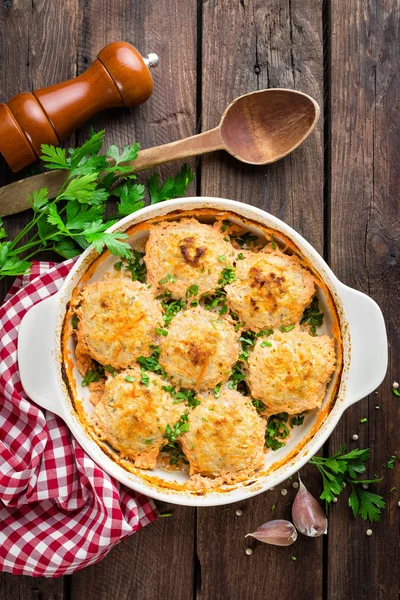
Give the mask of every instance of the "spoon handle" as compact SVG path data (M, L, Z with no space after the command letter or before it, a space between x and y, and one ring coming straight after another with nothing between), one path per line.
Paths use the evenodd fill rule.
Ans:
M200 134L171 143L140 151L136 160L126 164L132 164L132 170L139 171L176 160L184 159L220 149L225 147L220 134L219 127ZM68 175L67 171L56 170L39 174L10 184L0 188L0 217L17 213L30 208L27 196L37 190L44 187L48 188L48 196L51 200L56 196Z
M191 157L226 148L221 136L219 127L218 127L202 133L180 140L140 151L136 160L131 163L135 172L155 167L159 165L178 160L184 160Z

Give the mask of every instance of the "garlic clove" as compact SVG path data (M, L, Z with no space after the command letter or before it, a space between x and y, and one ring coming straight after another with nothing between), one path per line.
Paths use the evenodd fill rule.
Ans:
M304 535L311 537L318 537L327 533L328 523L327 519L322 507L316 499L311 495L302 482L299 475L300 486L292 507L292 515L293 521L298 531Z
M292 523L286 520L272 520L261 525L255 532L247 534L245 537L250 536L264 543L279 546L288 546L292 544L296 541L298 535L296 529Z

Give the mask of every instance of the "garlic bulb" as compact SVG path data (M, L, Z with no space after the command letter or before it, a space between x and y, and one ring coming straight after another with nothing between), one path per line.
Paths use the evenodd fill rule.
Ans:
M328 522L322 507L319 503L308 491L302 482L299 475L300 486L292 507L292 515L293 521L298 531L306 536L317 537L327 533Z
M288 546L294 543L297 538L297 533L296 529L292 523L286 520L272 520L261 525L255 532L247 534L246 537L250 536L262 542L278 546Z

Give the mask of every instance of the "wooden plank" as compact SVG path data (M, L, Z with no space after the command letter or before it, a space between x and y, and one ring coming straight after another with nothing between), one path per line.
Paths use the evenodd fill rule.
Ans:
M0 101L6 101L17 93L48 85L75 75L75 64L76 48L74 42L75 14L75 0L66 0L62 4L37 0L33 3L29 0L8 1L0 4L0 62L7 67L0 69ZM0 575L0 600L10 600L16 598L23 600L60 600L64 597L64 583L62 578L53 580L42 578L18 577L4 573ZM10 237L14 237L31 217L29 212L5 219L5 225ZM4 166L0 174L0 185L5 184L10 178L10 170ZM0 284L0 297L3 298L9 285L9 280L2 280Z
M328 598L369 598L389 600L398 598L400 574L396 566L400 560L399 536L400 510L397 504L400 499L400 468L398 461L393 471L382 468L390 456L397 453L400 445L399 421L400 415L400 401L391 392L391 382L399 378L400 269L399 200L400 172L398 166L399 114L400 92L398 40L400 13L399 3L387 1L366 3L361 0L353 0L347 3L332 4L331 23L331 239L330 250L333 269L344 282L372 296L381 307L385 315L388 330L390 358L388 375L378 394L374 394L349 409L332 435L330 445L333 451L346 441L349 446L371 447L369 475L385 476L383 481L377 488L389 504L380 524L372 524L373 536L369 539L364 532L371 526L360 519L353 521L345 499L341 499L331 513L331 534L328 539L329 572L328 583ZM353 433L360 435L357 444L350 441ZM367 416L368 422L360 426L359 419ZM396 490L389 494L389 490L395 486Z
M135 109L121 110L99 116L91 122L95 129L106 128L106 143L115 143L121 146L139 139L143 148L160 144L193 134L196 128L196 0L166 0L163 4L162 17L157 3L133 3L128 0L118 0L112 3L102 0L87 0L80 3L79 53L79 71L92 61L101 47L112 41L122 39L133 43L144 54L154 50L160 57L160 65L152 71L155 85L153 94L146 104ZM100 600L109 598L151 600L174 597L184 600L193 598L193 578L195 511L184 507L159 506L161 510L174 513L172 517L160 519L121 543L99 564L71 576L71 600ZM177 172L177 164L160 168L162 176ZM88 128L83 128L79 135L79 140L85 136ZM147 174L141 175L139 180L144 181Z
M62 4L43 0L38 0L33 3L29 0L21 0L17 2L1 3L0 10L0 62L8 67L0 70L0 102L7 101L14 95L21 92L41 88L75 76L76 72L76 0L68 0ZM12 240L31 218L31 211L26 211L18 215L4 219L5 228ZM13 175L3 159L0 171L0 185L4 185L11 180L23 177L29 168L17 174ZM0 296L4 297L12 279L8 278L0 282Z
M203 2L203 51L202 130L215 126L227 104L237 96L249 91L270 87L288 87L309 93L322 105L323 72L321 2L313 0L271 0L267 3L257 0L243 0L232 5L229 0ZM244 535L269 519L290 517L289 503L294 498L294 491L288 482L278 489L234 506L198 510L197 551L202 573L198 583L198 597L202 599L241 600L276 595L281 600L292 598L294 589L297 598L322 598L322 540L299 539L295 546L283 549L245 541ZM321 252L323 247L323 128L321 119L315 133L291 156L267 168L252 168L241 164L224 154L203 158L201 170L201 192L205 195L226 197L254 204L281 218L299 231ZM315 473L305 470L304 476L311 490L317 491ZM290 492L284 499L279 491L286 486ZM244 553L249 545L254 551L250 557ZM235 512L238 507L244 512L239 518Z
M42 577L36 578L25 576L20 576L5 574L0 574L0 600L63 600L68 597L64 594L63 579L50 579Z

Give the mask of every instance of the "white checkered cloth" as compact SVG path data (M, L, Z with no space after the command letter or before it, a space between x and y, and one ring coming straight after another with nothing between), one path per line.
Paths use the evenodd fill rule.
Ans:
M82 449L59 417L39 408L26 397L20 381L17 359L18 329L23 316L36 303L57 292L74 263L73 259L58 265L51 263L34 263L29 275L16 279L0 311L1 338L0 349L0 570L25 575L56 577L72 573L103 558L115 544L156 518L155 505L145 497L119 484L102 471Z

